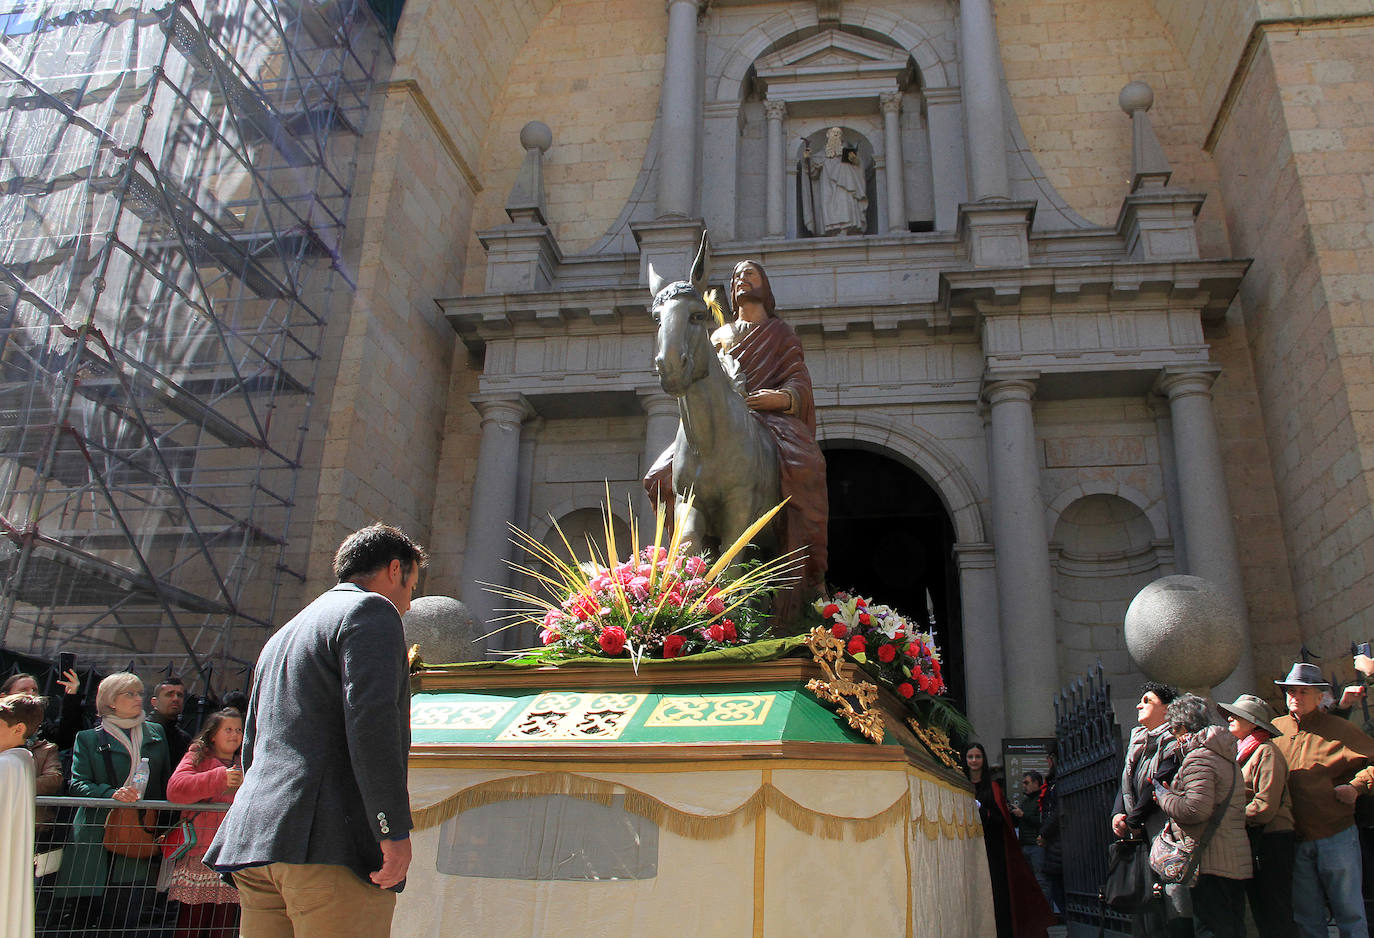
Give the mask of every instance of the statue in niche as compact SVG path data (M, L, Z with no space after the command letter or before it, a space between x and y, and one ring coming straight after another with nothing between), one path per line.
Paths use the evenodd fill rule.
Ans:
M864 177L856 148L844 144L841 127L835 126L827 130L824 160L812 162L809 142L804 144L803 156L802 211L803 225L814 235L828 235L863 234L867 228L868 201Z

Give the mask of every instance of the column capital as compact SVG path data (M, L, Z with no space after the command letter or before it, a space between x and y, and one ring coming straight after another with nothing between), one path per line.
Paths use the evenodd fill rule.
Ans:
M490 423L494 422L504 427L511 426L516 428L534 413L532 408L524 396L517 393L485 393L472 396L470 400L481 416L481 423L484 428Z
M665 0L665 11L671 11L674 6L686 4L695 8L694 11L698 16L704 13L709 4L709 0Z
M663 391L656 385L637 387L635 390L645 413L649 417L677 415L679 406L677 399Z
M985 375L982 396L992 406L1011 401L1022 401L1029 402L1033 397L1040 376L1038 372L1016 372L1000 375Z
M781 100L764 100L765 115L769 121L780 120L786 116L787 110L786 102Z
M887 92L879 94L879 100L880 110L885 114L896 114L900 113L902 101L902 94L899 90L892 92Z
M1170 402L1189 396L1200 396L1211 398L1211 388L1221 369L1215 365L1205 365L1189 368L1164 368L1155 384L1156 391L1166 396Z
M993 569L996 565L995 546L987 542L977 542L975 543L957 543L953 545L956 562L961 572L968 569Z

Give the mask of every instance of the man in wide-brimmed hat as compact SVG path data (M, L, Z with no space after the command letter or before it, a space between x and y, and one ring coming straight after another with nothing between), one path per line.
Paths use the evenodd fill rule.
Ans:
M1298 844L1293 877L1294 917L1304 938L1325 938L1328 906L1343 938L1368 938L1363 902L1361 850L1354 819L1354 803L1358 794L1370 792L1370 773L1359 773L1374 756L1374 741L1352 724L1321 709L1322 698L1331 688L1316 665L1296 662L1285 679L1274 682L1284 690L1288 713L1272 722L1281 735L1273 741L1289 765L1288 789L1291 796Z

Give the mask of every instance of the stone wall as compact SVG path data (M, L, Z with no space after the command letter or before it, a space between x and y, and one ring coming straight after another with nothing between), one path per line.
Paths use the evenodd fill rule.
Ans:
M1374 96L1368 64L1374 52L1374 26L1351 23L1322 29L1268 28L1241 82L1235 104L1219 134L1215 150L1235 249L1257 259L1243 287L1243 298L1283 520L1303 636L1315 652L1339 654L1349 639L1366 637L1368 609L1374 602L1374 517L1370 502L1374 402L1369 355L1372 335L1365 311L1374 293L1374 276L1361 272L1357 258L1370 249L1371 187L1367 173L1374 142L1374 123L1368 103Z
M455 337L433 300L457 291L460 268L454 256L469 225L472 191L439 130L429 119L413 85L394 81L379 94L374 113L377 129L357 169L361 185L353 203L347 257L356 259L357 290L350 308L328 341L319 384L333 390L320 404L318 426L322 428L307 595L329 586L331 553L346 533L378 519L395 524L423 542L428 538Z
M517 137L524 123L540 119L552 129L554 142L543 162L550 224L565 254L586 250L609 229L628 200L643 162L655 119L663 65L666 13L662 4L622 0L562 0L532 29L527 43L507 60L494 87L491 118L481 139L479 173L485 187L476 207L468 248L472 263L464 280L464 293L484 293L485 263L475 232L508 221L503 208L523 156Z

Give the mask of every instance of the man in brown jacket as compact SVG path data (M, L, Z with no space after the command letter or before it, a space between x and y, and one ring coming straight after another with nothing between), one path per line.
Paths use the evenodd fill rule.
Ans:
M1315 664L1295 663L1286 679L1274 682L1285 691L1288 714L1273 721L1283 735L1273 740L1289 765L1288 788L1292 801L1298 845L1293 878L1294 917L1304 938L1326 938L1328 908L1343 938L1368 938L1363 902L1361 849L1354 821L1354 804L1358 793L1370 791L1368 773L1354 778L1374 755L1374 740L1345 720L1321 710L1322 695L1331 689Z

